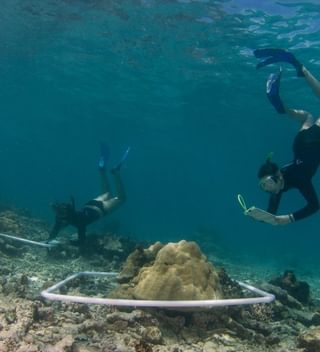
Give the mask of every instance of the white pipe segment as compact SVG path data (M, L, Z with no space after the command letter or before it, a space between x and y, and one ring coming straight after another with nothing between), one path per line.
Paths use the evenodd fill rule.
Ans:
M0 232L0 236L5 238L17 241L22 242L26 244L39 246L48 248L52 248L53 247L52 245L41 242L34 241L23 238L18 237L5 234L1 233Z
M274 295L264 291L242 282L237 281L240 286L260 296L260 297L247 298L227 299L199 300L145 300L123 299L100 298L96 297L80 296L53 293L53 291L59 289L72 280L79 277L88 276L107 276L115 278L119 273L113 272L80 272L70 276L45 290L41 292L41 295L48 300L68 302L117 306L146 307L169 308L186 308L207 307L205 308L219 307L235 305L246 305L262 303L269 303L276 299Z

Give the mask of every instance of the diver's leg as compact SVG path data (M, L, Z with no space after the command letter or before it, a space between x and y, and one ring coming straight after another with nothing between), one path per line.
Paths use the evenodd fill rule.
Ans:
M302 110L288 108L282 101L280 94L280 87L281 75L282 71L280 70L278 73L270 75L267 81L266 92L269 100L279 114L287 114L289 115L302 124L300 130L307 129L311 127L314 122L314 118L309 112Z
M126 198L126 194L120 174L120 170L118 169L113 169L112 172L114 176L115 186L116 192L116 196L110 199L108 199L104 201L103 202L104 209L107 213L114 210L115 209L120 205L125 202Z
M285 105L284 105L280 96L280 86L282 70L280 68L279 72L270 74L267 81L266 86L266 93L268 98L270 102L278 113L281 114L285 114L286 110Z
M320 127L320 116L319 116L316 121L315 124Z
M296 120L301 123L301 127L300 130L308 129L309 128L313 125L314 121L314 117L308 112L303 110L285 108L287 114L289 115Z
M120 175L120 170L118 169L116 169L112 171L112 173L114 177L114 179L117 197L121 202L124 202L126 199L126 193L123 184L122 179Z
M109 158L109 148L107 144L101 141L100 146L100 156L98 165L99 169L100 178L102 193L103 194L105 199L111 197L111 190L109 182L106 171L106 165Z
M100 179L101 183L101 188L104 198L106 199L111 197L111 190L109 180L106 172L104 168L99 168Z
M320 82L312 75L310 71L309 71L303 66L302 70L305 78L307 82L313 91L316 96L319 97L320 97Z
M100 179L102 192L99 196L95 198L95 200L102 201L107 201L107 200L112 198L111 188L107 174L104 168L99 168Z

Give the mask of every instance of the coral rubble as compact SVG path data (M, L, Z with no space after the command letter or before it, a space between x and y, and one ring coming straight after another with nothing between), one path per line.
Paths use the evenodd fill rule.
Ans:
M108 289L113 289L113 294L136 298L195 299L218 297L239 297L241 290L224 269L215 267L202 253L197 244L185 241L167 244L156 243L146 248L115 234L95 237L89 257L79 257L76 249L66 242L54 253L48 254L45 249L27 246L7 241L0 241L0 352L226 352L315 352L320 351L320 309L312 299L312 287L300 283L291 271L271 282L261 282L260 287L275 294L277 298L273 304L210 309L199 311L171 311L156 309L131 309L121 310L113 307L45 301L39 294L41 290L77 271L115 271L122 265L117 289L113 284L96 281L78 280L66 288L72 294L86 294L104 296ZM21 214L12 210L0 214L1 231L35 240L41 240L47 237L47 225L25 213ZM243 270L242 280L246 279L247 272Z

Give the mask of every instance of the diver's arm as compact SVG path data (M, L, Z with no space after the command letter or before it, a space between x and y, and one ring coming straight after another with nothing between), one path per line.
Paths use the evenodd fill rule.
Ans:
M319 201L317 195L311 182L312 181L307 181L299 190L307 202L307 205L301 209L291 214L276 216L276 220L279 225L285 225L295 221L301 220L305 218L310 216L319 210Z
M294 221L297 221L305 218L310 216L319 210L319 202L318 197L314 188L311 182L312 181L307 181L299 190L300 192L306 200L307 201L307 205L301 209L297 211L292 214Z
M268 211L269 212L272 214L276 215L277 212L279 207L280 201L282 196L282 192L279 192L281 193L271 195L269 200ZM283 225L288 224L294 221L293 215L291 214L287 215L279 215L275 216L275 219L278 225Z
M270 195L269 202L267 210L270 213L276 215L277 212L279 207L280 201L282 196L282 192L281 192L277 194L272 194Z
M293 118L301 123L301 130L307 129L311 127L314 122L314 118L312 114L307 111L295 109L286 109L286 112Z
M49 236L49 240L55 239L60 231L68 225L64 222L60 220L62 219L56 218L55 223L51 231Z

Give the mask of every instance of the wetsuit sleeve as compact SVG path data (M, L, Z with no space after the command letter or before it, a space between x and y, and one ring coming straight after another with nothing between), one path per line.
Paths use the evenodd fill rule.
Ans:
M275 215L277 213L279 206L282 195L282 192L281 192L277 194L271 194L269 200L269 202L267 210L270 213Z
M313 186L311 182L310 181L305 183L304 183L303 187L299 188L299 190L307 202L307 205L301 209L297 211L292 214L294 218L295 221L303 219L311 215L317 211L319 210L319 202L318 197Z
M51 231L49 236L49 240L55 239L58 234L61 230L67 226L67 224L59 219L60 218L56 218L55 223Z

